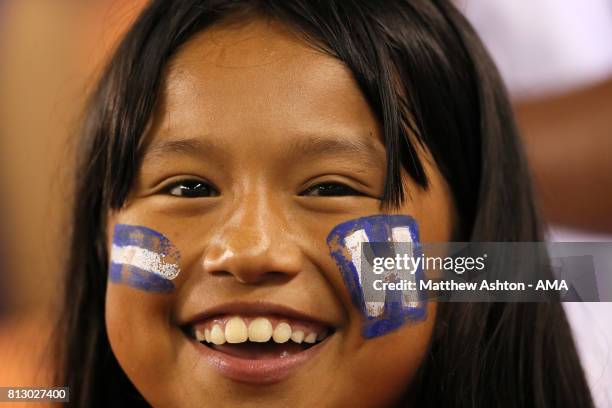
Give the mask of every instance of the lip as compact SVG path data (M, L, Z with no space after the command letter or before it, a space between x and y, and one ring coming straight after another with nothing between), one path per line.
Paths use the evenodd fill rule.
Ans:
M286 357L257 360L239 358L216 350L206 346L192 339L190 341L199 353L201 353L207 363L220 374L232 380L245 383L257 385L265 385L279 382L287 378L301 366L314 358L326 345L332 336L330 336L321 342L301 352Z
M213 317L222 315L257 316L274 315L284 317L294 320L300 320L314 323L320 326L324 326L331 329L337 329L334 323L327 321L323 318L312 316L283 305L275 304L263 301L258 302L234 302L218 305L207 309L188 318L181 326L192 325L198 322L204 321Z
M300 352L283 357L264 359L247 359L234 356L205 345L186 335L188 340L202 356L207 363L218 373L229 379L239 382L256 385L264 385L279 382L289 377L299 368L310 361L325 348L334 334L332 333L322 341ZM274 315L296 320L315 323L335 331L336 327L323 319L311 316L288 307L261 301L259 302L233 302L212 307L191 317L183 326L192 325L220 315L257 316Z

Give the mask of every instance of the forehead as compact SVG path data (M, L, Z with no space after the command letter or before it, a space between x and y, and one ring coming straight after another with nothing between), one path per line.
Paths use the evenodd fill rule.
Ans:
M183 137L194 132L209 135L223 133L227 136L248 133L253 136L265 130L267 136L282 135L286 136L298 130L302 133L319 133L323 128L330 132L349 133L370 135L377 132L376 120L347 67L340 61L309 45L280 23L263 19L219 24L197 35L178 52L169 64L160 105L162 127L178 132Z

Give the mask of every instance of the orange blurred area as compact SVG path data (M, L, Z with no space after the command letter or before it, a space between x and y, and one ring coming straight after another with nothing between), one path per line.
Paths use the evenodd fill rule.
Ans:
M53 351L49 349L50 345L49 341L51 326L48 317L44 319L38 319L28 316L22 316L13 320L5 321L0 328L0 361L2 361L2 367L0 371L0 385L6 387L43 386L54 386L52 375L53 371ZM5 403L1 406L13 406L17 407L32 406L40 407L52 405L37 403Z
M106 60L116 45L117 40L130 24L146 2L142 0L109 1L49 0L5 0L0 7L0 150L0 185L3 199L0 206L0 232L4 246L1 269L0 289L2 318L0 322L0 386L33 386L54 385L51 378L53 355L49 342L60 296L62 265L66 258L66 250L73 164L74 142L85 101Z

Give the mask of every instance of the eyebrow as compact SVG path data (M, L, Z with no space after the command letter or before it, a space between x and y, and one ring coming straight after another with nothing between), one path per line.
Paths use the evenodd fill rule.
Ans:
M151 156L156 157L162 156L168 154L173 154L188 155L196 157L201 157L207 153L213 151L218 151L220 150L215 144L204 139L196 138L182 138L184 139L168 140L164 140L150 145L146 150L145 157Z
M325 137L314 135L309 135L302 138L292 141L289 145L288 149L290 153L313 157L318 156L326 156L349 155L354 156L370 164L380 164L380 160L385 160L384 151L381 157L380 150L376 148L374 144L362 140L343 137Z
M305 157L340 156L352 156L370 165L380 165L386 158L383 151L377 149L375 145L362 140L338 136L305 135L288 143L287 152L289 156L293 155ZM157 157L170 154L188 155L201 158L210 153L223 153L223 149L213 142L200 138L184 138L172 140L164 140L152 144L146 149L145 157Z

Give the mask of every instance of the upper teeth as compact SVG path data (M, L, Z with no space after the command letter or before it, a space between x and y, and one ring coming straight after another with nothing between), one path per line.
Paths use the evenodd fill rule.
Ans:
M284 322L280 323L274 330L272 336L274 342L279 343L285 343L290 339L292 334L292 330L290 325Z
M248 337L250 341L255 342L265 342L269 341L273 333L272 323L267 318L256 318L249 324L248 329Z
M323 340L327 335L327 330L310 331L299 328L293 330L290 324L286 322L279 322L274 328L272 323L268 318L262 317L258 317L250 321L248 325L241 317L235 316L227 320L224 330L220 323L213 324L212 328L196 328L195 333L196 339L201 342L203 341L217 345L228 343L232 344L241 343L248 341L261 343L269 341L271 339L276 343L284 343L290 340L299 344L303 342L312 344L319 340Z
M223 344L227 341L226 340L224 333L221 329L219 325L214 325L211 331L211 342L217 345Z
M245 342L248 338L248 332L247 327L245 323L241 318L237 317L233 317L226 323L225 332L224 330L225 340L229 343L240 343Z

